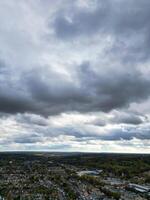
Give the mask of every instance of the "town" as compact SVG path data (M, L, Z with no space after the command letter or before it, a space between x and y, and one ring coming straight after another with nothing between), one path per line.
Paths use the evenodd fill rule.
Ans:
M8 153L0 153L0 200L15 200L19 199L26 200L30 199L41 200L109 200L113 199L120 200L141 200L150 199L150 155L141 155L119 154L105 154L83 153L51 153L29 152L12 152Z

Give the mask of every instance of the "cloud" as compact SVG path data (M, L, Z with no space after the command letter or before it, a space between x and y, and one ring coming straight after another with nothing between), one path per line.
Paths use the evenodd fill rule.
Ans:
M108 117L107 123L103 126L92 123L95 118L94 112L92 116L78 113L74 114L65 114L56 116L52 116L46 119L47 124L43 126L44 125L39 125L38 120L27 120L30 119L42 119L42 117L31 114L21 114L13 115L2 118L0 122L1 124L0 131L3 133L0 137L0 143L3 147L27 150L37 149L46 150L50 150L54 149L60 151L64 145L65 150L78 150L78 147L84 151L92 148L96 150L96 147L98 150L102 144L103 149L106 145L110 145L110 150L113 151L114 150L110 144L111 143L116 144L115 146L116 150L119 149L121 144L129 147L130 148L136 149L136 145L133 141L138 139L138 144L142 146L146 145L145 140L149 141L149 135L150 125L148 121L142 123L137 125L129 124L120 124L120 121L118 124L110 123L113 112L109 116L103 113L95 114L100 117L104 118Z
M60 12L56 13L56 15L53 25L55 29L56 35L60 38L64 39L81 36L82 35L88 35L86 36L93 34L100 29L103 29L105 26L105 20L107 19L110 6L110 1L101 2L103 1L101 1L100 5L98 2L97 7L97 8L91 11L92 10L86 9L80 9L75 5L73 9L71 5L70 8L71 9L66 9L66 12Z
M15 119L17 120L17 122L25 124L34 125L43 126L47 126L48 124L47 119L39 115L32 114L26 113L24 115L18 114L17 115Z
M13 140L14 143L25 144L31 144L36 143L41 141L41 138L36 134L32 134L34 133L30 134L29 134L18 136L15 138Z
M9 79L11 74L7 76L3 73L3 79L9 78L6 84L2 81L1 87L0 102L0 111L6 113L25 113L25 112L37 114L45 116L54 115L64 112L74 111L83 112L88 112L101 111L108 112L114 109L123 108L127 107L133 102L139 102L144 100L148 98L150 93L150 81L139 71L135 69L134 70L126 71L121 68L120 67L120 71L107 70L107 73L103 73L103 71L96 67L95 70L92 63L86 62L76 67L76 74L71 81L64 76L60 74L46 69L41 71L40 68L33 70L29 73L21 75L22 79L16 80L18 81ZM15 85L11 88L10 85Z
M150 4L147 0L107 1L88 1L77 0L73 2L66 0L62 1L58 0L50 2L48 1L22 1L19 3L15 0L11 2L8 0L0 2L0 78L0 130L1 134L0 139L0 149L45 149L58 149L62 148L72 150L83 149L88 146L88 150L102 150L107 149L107 145L115 149L120 149L119 145L124 143L131 150L144 149L145 140L149 140L149 132L150 128L149 123L150 92L149 47L150 29L149 20L150 14L149 10ZM136 149L136 140L138 140Z
M107 52L112 53L124 62L130 61L135 62L143 60L148 59L149 51L149 43L150 33L149 16L150 18L149 9L150 4L147 0L139 1L141 0L121 1L117 1L113 2L109 0L105 1L96 1L94 8L90 9L87 7L80 7L75 4L73 8L69 3L66 9L61 8L56 12L55 17L53 23L54 30L56 37L64 41L67 40L77 39L93 37L97 35L107 41L107 38L110 37L114 44L109 48Z
M43 21L38 22L46 28L41 31L35 26L37 37L31 35L31 31L27 29L22 29L30 35L29 39L31 40L31 46L26 46L19 52L22 56L31 51L35 50L36 54L28 54L29 58L24 58L22 62L18 59L7 59L5 52L1 60L5 70L2 70L0 76L0 111L6 113L31 113L45 116L54 115L61 113L76 111L81 112L89 112L100 111L109 112L114 109L118 109L127 107L134 102L138 103L148 98L150 93L150 81L143 72L143 67L138 68L130 64L114 62L109 51L107 62L101 62L101 58L96 56L95 60L87 60L82 59L82 62L76 63L71 60L74 54L74 50L70 49L69 45L65 48L67 56L68 51L72 52L72 57L66 61L63 57L55 58L51 57L48 64L44 63L48 56L48 52L52 47L44 37L39 36L47 34L45 30L47 28L52 29L53 27L56 31L59 27L58 33L63 34L67 37L75 37L75 34L82 35L98 33L102 29L106 31L114 37L118 38L118 36L128 43L126 36L135 30L144 29L143 23L143 19L147 19L147 5L145 1L135 3L134 1L126 3L137 7L132 7L128 10L126 4L124 11L120 12L123 3L116 1L114 5L109 1L96 3L96 6L91 10L85 7L79 7L79 5L66 3L64 8L60 3L53 15L54 24L46 27L46 22L47 18L41 10L40 13L35 4L19 4L20 10L24 9L22 19L23 21L25 12L29 11L34 22L36 16ZM77 30L78 34L74 31L70 33L70 27L63 31L63 24L58 21L65 20L62 16L67 13L71 15L72 19L64 18L71 21L64 23L69 23ZM58 45L58 49L54 49L54 54L61 54L64 47L58 40L54 40L53 47ZM17 35L23 34L22 38L18 37L18 41L25 44L24 33L17 29L16 32ZM83 50L81 45L76 52L79 58L79 53ZM14 18L20 28L20 19ZM38 58L40 55L40 49L42 49L42 53L41 62ZM4 22L3 32L7 32L5 23ZM134 17L140 15L142 20L138 20ZM32 14L31 5L36 9ZM122 48L120 41L116 45ZM119 55L114 48L114 54ZM81 44L85 39L80 38ZM37 64L32 61L37 59ZM46 9L44 3L42 9ZM10 39L11 35L5 35ZM95 48L97 50L97 44L94 44ZM121 56L124 54L119 50ZM70 13L73 7L76 8ZM27 22L26 27L30 26ZM51 41L54 36L51 35ZM128 15L124 14L129 11ZM34 42L36 38L37 43ZM106 41L104 39L104 46ZM12 46L9 47L11 51ZM17 55L17 48L15 50ZM104 48L104 55L106 53ZM56 12L62 10L62 12Z
M114 116L110 121L110 122L119 124L120 123L125 124L138 125L143 123L147 121L146 116L141 116L137 114L128 112L114 112Z

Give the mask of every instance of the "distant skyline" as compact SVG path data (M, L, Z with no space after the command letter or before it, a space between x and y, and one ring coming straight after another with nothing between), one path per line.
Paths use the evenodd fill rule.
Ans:
M46 151L105 152L138 153L150 153L150 33L150 1L146 0L33 0L1 0L0 5L0 123L0 151Z

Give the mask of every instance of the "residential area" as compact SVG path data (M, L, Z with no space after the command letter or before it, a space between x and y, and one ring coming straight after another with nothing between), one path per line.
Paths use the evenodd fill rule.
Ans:
M138 176L130 171L130 176L129 173L129 166L126 166L126 171L128 174L125 174L125 167L121 169L121 165L118 165L118 172L108 168L110 163L113 168L117 162L126 164L131 162L131 157L122 155L109 155L105 156L100 154L68 154L58 153L54 154L48 153L43 153L39 154L33 153L5 153L1 153L0 160L0 200L15 200L19 199L26 200L30 199L43 200L109 200L113 199L120 200L141 200L150 199L150 157L145 155L141 158L142 167L139 176ZM135 164L140 155L133 155L132 159L134 159ZM103 161L103 165L98 163ZM106 163L108 167L104 167ZM141 166L138 166L138 171ZM94 162L96 158L97 162ZM118 159L122 159L119 162ZM137 173L135 168L134 171Z

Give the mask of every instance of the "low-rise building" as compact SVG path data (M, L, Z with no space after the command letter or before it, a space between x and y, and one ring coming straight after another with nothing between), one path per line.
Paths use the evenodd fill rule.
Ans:
M128 183L127 189L132 190L136 192L142 193L146 193L150 192L150 188L146 187L147 186L143 186L136 184L134 184L130 183L129 185Z
M103 170L84 170L76 173L80 176L87 175L91 175L95 176L100 174Z

